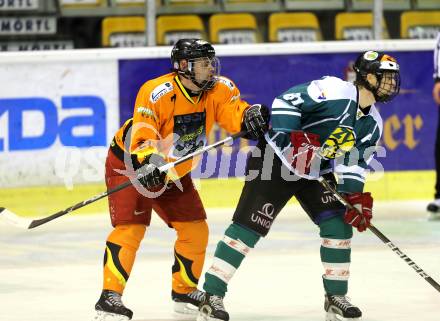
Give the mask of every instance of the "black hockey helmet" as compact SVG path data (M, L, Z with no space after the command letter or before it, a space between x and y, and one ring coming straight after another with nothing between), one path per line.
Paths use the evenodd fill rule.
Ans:
M378 102L387 102L392 100L400 92L400 68L395 58L383 53L375 51L368 51L359 55L354 64L353 68L356 73L356 79L355 84L360 85L371 91ZM368 82L367 77L368 74L372 74L376 76L377 80L377 85L373 86Z
M203 90L209 90L215 85L216 77L219 73L220 67L219 61L215 56L215 51L212 45L207 41L200 39L179 39L173 47L171 54L171 61L173 66L173 70L184 77L189 79L197 86ZM207 58L209 65L213 70L212 76L207 79L202 80L198 79L194 69L194 64L198 61L202 60ZM182 60L188 60L188 68L184 70L180 69L179 62Z

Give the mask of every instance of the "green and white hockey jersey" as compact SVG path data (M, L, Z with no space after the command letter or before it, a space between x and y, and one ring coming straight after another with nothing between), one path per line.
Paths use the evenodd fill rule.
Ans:
M266 140L287 167L293 172L296 172L283 154L290 146L290 132L297 130L318 134L321 145L319 153L322 159L318 171L314 176L322 175L332 171L330 160L334 159L334 171L338 179L338 191L347 193L362 192L365 180L365 171L376 150L376 146L381 136L383 126L381 117L374 105L368 108L361 110L358 105L358 90L353 84L334 77L327 76L311 82L294 86L274 99L272 106L272 128L265 136Z

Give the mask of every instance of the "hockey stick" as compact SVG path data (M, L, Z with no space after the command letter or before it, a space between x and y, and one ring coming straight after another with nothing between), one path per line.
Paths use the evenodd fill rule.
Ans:
M37 227L85 206L95 202L109 195L117 192L133 184L131 180L127 180L127 181L116 187L115 188L94 196L90 198L58 212L44 218L34 220L22 217L5 208L0 207L0 220L20 228L27 229L31 229ZM234 139L242 137L248 132L246 131L241 131L220 141L196 151L181 158L174 162L166 164L158 168L160 171L165 172L181 163L200 155L208 151L232 142Z
M411 267L423 278L432 286L438 291L440 292L440 285L411 259L405 254L389 239L380 231L375 227L375 226L371 225L367 228L374 234L393 251ZM326 181L322 176L317 180L329 191L345 206L351 209L353 209L359 212L354 206L349 203L335 190L333 186Z

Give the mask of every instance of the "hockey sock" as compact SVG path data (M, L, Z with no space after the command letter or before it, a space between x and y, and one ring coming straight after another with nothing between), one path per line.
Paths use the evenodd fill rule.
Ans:
M144 236L146 229L146 225L134 224L127 225L117 225L107 238L106 246L106 250L104 258L104 270L103 289L107 290L111 290L122 294L131 272L140 243Z
M217 245L212 265L206 273L205 276L205 282L203 287L206 292L223 297L227 291L227 287L228 283L236 271L247 254L255 245L260 238L260 236L254 232L235 223L230 225L226 231L222 240Z
M349 270L351 250L352 227L344 222L342 216L336 216L320 223L320 235L322 239L322 244L320 250L321 260L325 270L325 274L323 276L323 282L326 293L336 295L346 295L348 288Z
M185 222L172 222L171 224L177 233L177 239L175 243L175 261L172 270L172 290L182 294L192 292L197 286L203 267L209 232L207 224L205 220L199 220L201 221Z

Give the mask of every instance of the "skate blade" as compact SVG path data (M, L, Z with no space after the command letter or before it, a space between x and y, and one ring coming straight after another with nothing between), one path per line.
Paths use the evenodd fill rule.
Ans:
M182 302L174 302L174 306L173 307L175 314L182 315L193 315L193 316L198 314L198 308L195 306L191 304Z
M223 320L211 317L203 313L198 312L200 313L197 316L196 321L223 321Z
M172 320L177 321L195 321L196 319L196 314L187 314L175 312L173 312L172 315ZM161 320L164 321L166 320Z
M440 213L438 212L431 212L428 217L428 221L440 221Z
M96 311L96 314L93 320L94 321L129 321L130 319L126 316L121 315L102 311Z
M208 321L208 316L204 314L200 313L199 313L196 318L196 321Z
M345 318L338 314L329 311L329 312L326 313L326 321L361 321L361 318Z

